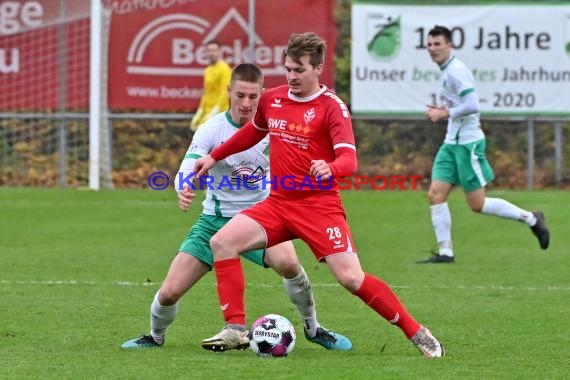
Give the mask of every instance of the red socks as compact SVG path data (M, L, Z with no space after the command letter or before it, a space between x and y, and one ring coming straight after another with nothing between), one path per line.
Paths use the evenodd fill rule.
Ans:
M420 326L407 311L393 291L381 280L365 272L365 277L361 286L354 294L384 318L401 329L408 339L412 338L420 328Z
M220 304L226 323L244 325L246 324L244 295L245 289L245 280L240 258L229 259L218 261L214 261L214 266L217 283L217 290Z
M394 293L383 281L371 275L366 273L362 285L354 294L362 300L384 318L401 329L408 338L412 338L421 327L410 315ZM214 261L214 266L217 283L217 289L220 303L226 323L244 325L246 324L244 295L245 289L245 281L240 258Z

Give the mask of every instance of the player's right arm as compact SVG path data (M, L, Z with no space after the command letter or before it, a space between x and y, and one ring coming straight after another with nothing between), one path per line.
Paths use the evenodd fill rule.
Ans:
M192 153L191 151L195 144L192 142L185 156L182 161L179 169L174 180L175 190L178 194L183 190L185 185L192 189L192 185L191 183L194 177L194 171L196 160L203 156L200 154Z
M182 211L187 211L190 206L195 195L193 182L196 178L195 173L195 166L198 159L208 154L213 147L213 144L211 136L211 128L206 127L200 129L195 133L186 153L182 161L179 169L174 179L175 189L178 193L179 207Z
M188 211L189 208L193 201L193 198L197 195L192 191L188 185L184 185L184 187L182 191L178 192L178 194L179 208L184 212Z
M181 165L174 179L175 189L178 195L179 207L182 211L187 212L195 195L194 191L191 187L192 185L188 183L193 176L193 173L196 160L199 156L194 156L190 153L187 153L181 164ZM193 147L191 143L189 150Z

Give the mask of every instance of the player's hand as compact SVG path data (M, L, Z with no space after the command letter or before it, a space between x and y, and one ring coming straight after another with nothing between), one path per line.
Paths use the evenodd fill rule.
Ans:
M194 172L196 173L194 178L197 181L202 177L207 175L209 170L213 167L214 167L217 162L216 160L211 157L212 156L208 154L208 155L202 157L195 161Z
M312 160L311 162L310 175L313 176L318 179L323 180L327 180L332 176L332 172L329 165L326 161L322 160Z
M449 117L449 113L447 109L443 106L439 107L433 105L429 105L426 107L428 107L425 114L426 118L427 119L434 123L447 118Z
M186 212L189 208L193 201L193 198L197 195L189 188L188 184L184 184L183 189L183 190L178 193L179 207L181 211Z

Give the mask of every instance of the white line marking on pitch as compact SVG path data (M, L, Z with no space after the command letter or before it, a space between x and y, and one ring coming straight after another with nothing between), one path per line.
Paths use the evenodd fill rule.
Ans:
M160 286L160 282L149 281L145 282L116 281L110 282L85 281L77 280L0 280L0 285L60 285L83 286L81 285L96 286L114 285L123 286ZM468 286L460 285L453 288L463 290L486 290L509 291L570 291L570 286L530 286L524 287L516 286L494 285L488 285L480 286L476 285ZM402 285L390 285L395 289L448 289L451 287L432 285L416 286ZM281 284L248 283L247 286L255 287L274 288L281 288ZM312 287L339 287L340 285L336 283L313 283Z

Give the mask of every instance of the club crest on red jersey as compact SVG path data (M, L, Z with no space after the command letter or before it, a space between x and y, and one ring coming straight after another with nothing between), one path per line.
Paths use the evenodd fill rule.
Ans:
M310 109L304 113L304 118L305 124L309 124L315 117L315 110L316 109L312 108Z

